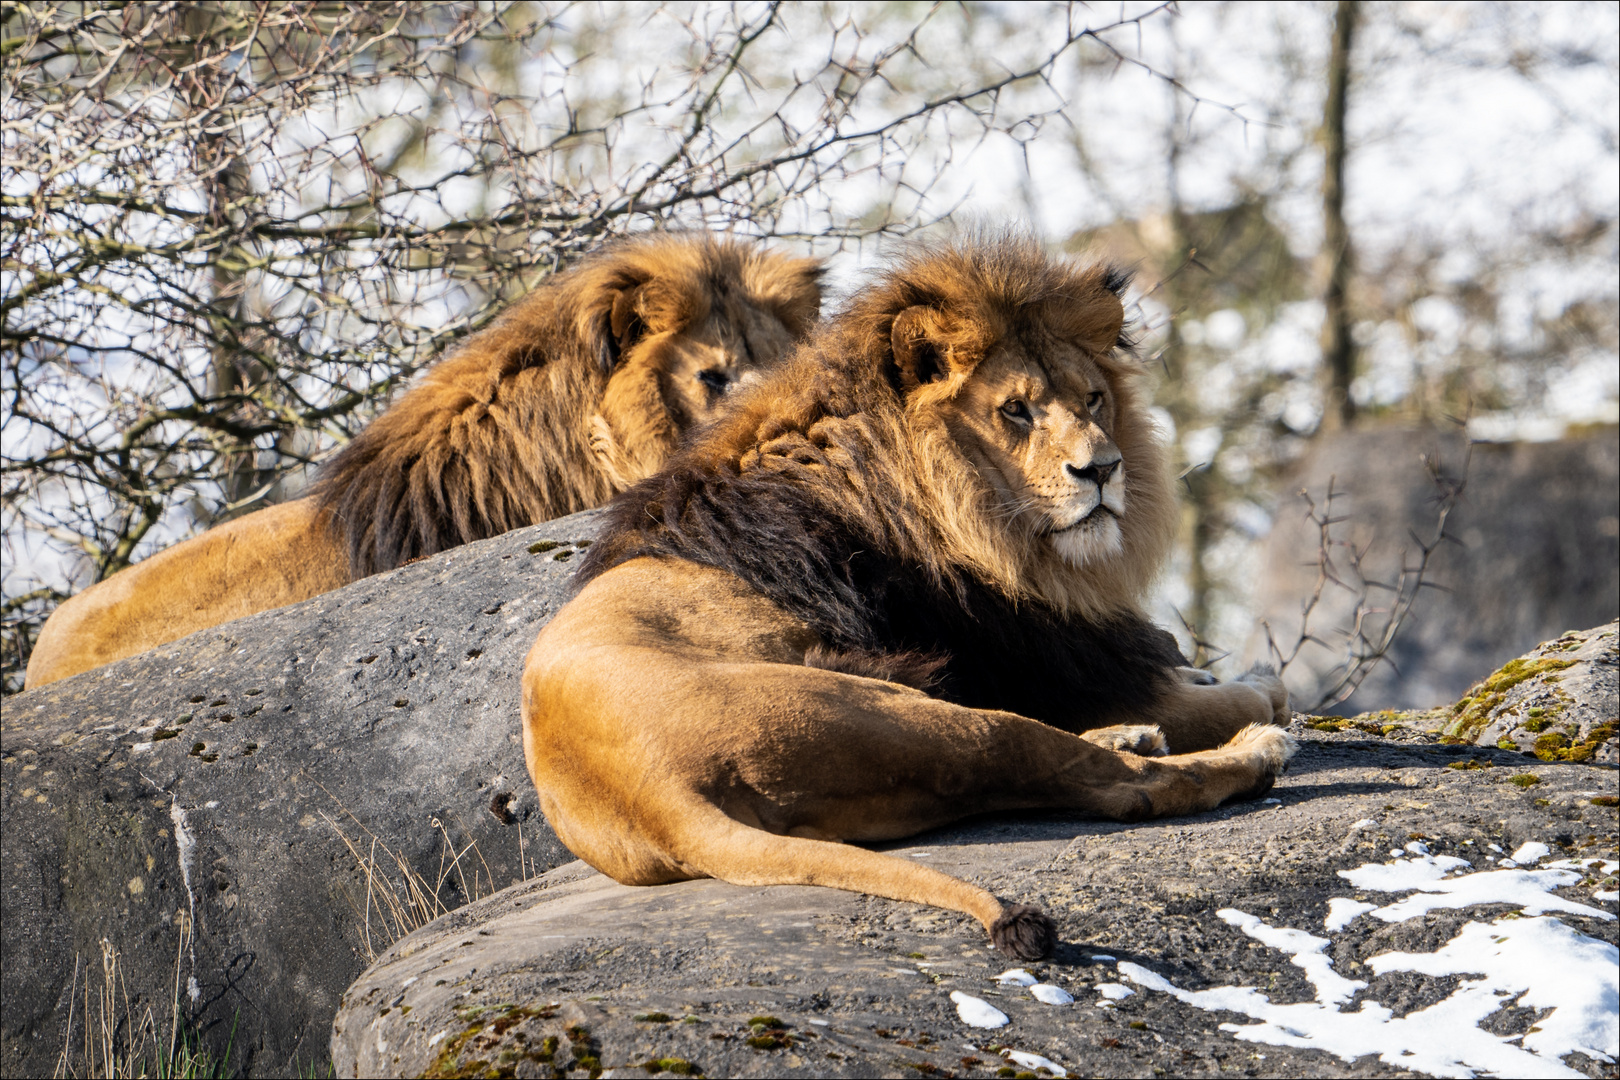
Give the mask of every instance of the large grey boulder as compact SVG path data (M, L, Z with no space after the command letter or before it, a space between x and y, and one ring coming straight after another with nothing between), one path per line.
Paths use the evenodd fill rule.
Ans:
M1597 626L1620 616L1620 440L1612 427L1573 439L1539 443L1475 443L1471 451L1458 435L1428 430L1372 427L1316 439L1280 485L1284 493L1267 546L1257 596L1261 615L1284 650L1299 638L1302 606L1317 584L1319 536L1296 492L1306 488L1321 509L1330 479L1341 496L1333 502L1334 537L1364 553L1364 575L1387 585L1418 560L1417 542L1434 540L1439 497L1448 483L1466 482L1446 528L1449 538L1434 553L1426 587L1385 663L1373 671L1356 694L1333 711L1346 715L1377 709L1422 709L1453 703L1481 676L1568 630ZM1286 677L1298 703L1316 701L1344 651L1342 632L1352 625L1353 592L1329 583L1310 619L1310 629L1326 646L1307 643ZM1345 582L1356 584L1347 546L1334 549L1336 574ZM1266 640L1259 634L1243 650L1248 660L1265 658ZM1372 609L1388 606L1389 593L1376 588L1367 592ZM1443 484L1436 486L1424 459L1437 463Z
M78 1001L71 1038L82 1047L86 980L103 989L103 942L117 953L120 984L115 1041L136 1042L148 1009L166 1042L175 1005L218 1062L230 1044L231 1071L278 1076L324 1064L332 1016L344 987L398 935L453 907L543 872L569 858L538 813L519 738L519 678L523 659L539 628L568 598L574 556L595 534L596 516L587 513L528 528L418 562L289 608L250 617L6 701L0 779L2 1074L50 1075L67 1039L71 1001Z
M1382 1076L1422 1072L1393 1029L1360 1039L1376 1056L1348 1063L1323 1047L1358 1003L1306 1005L1265 1043L1240 1041L1229 1028L1256 1023L1222 996L1222 1009L1145 984L1142 968L1185 992L1225 986L1254 988L1263 1007L1320 1000L1295 952L1230 908L1270 925L1322 936L1338 975L1368 983L1356 1000L1403 1015L1450 1000L1429 1028L1415 1019L1420 1044L1472 1030L1456 980L1373 959L1392 952L1433 953L1476 921L1512 916L1515 907L1486 903L1385 920L1366 911L1399 898L1338 876L1371 863L1422 871L1428 853L1465 859L1481 874L1528 842L1527 866L1571 859L1547 895L1566 926L1588 936L1600 977L1615 965L1614 865L1616 772L1610 767L1535 762L1517 752L1445 746L1424 733L1397 728L1389 738L1314 730L1297 722L1304 749L1268 798L1185 818L1129 826L1058 815L999 816L923 835L891 850L978 882L1007 898L1041 904L1059 922L1061 946L1028 973L1076 1000L1054 1005L996 977L1013 965L991 951L978 923L950 912L813 887L739 887L708 880L654 887L622 887L576 862L455 911L398 942L348 990L331 1034L337 1076L641 1076L700 1072L708 1076L1039 1076L1040 1057L1078 1075ZM1524 1036L1547 1015L1544 1002L1517 1001L1520 990L1501 998L1476 1038ZM1010 1020L996 1029L969 1026L951 994L980 998ZM1595 985L1597 1039L1613 1031L1614 998ZM1324 929L1333 897L1364 902L1341 929ZM1609 1065L1578 1053L1565 1058L1575 1075L1604 1076ZM1539 1059L1537 1075L1556 1075L1557 1062Z

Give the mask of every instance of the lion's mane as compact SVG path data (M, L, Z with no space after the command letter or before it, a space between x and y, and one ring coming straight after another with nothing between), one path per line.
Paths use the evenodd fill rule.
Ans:
M908 394L892 354L891 331L898 313L920 304L953 313L961 348L980 353L997 341L1016 340L1032 318L1084 334L1087 321L1115 317L1127 276L1109 268L1082 269L1048 259L1027 238L1001 237L918 251L872 281L782 369L659 472L627 490L610 504L608 521L580 570L580 584L616 565L641 556L674 556L728 571L809 625L824 643L806 659L812 665L907 682L962 704L1011 710L1071 729L1095 727L1152 702L1183 659L1172 638L1143 615L1145 592L1162 565L1175 531L1173 489L1137 383L1140 364L1123 348L1099 358L1120 405L1114 438L1125 457L1128 505L1120 554L1077 568L1062 561L1041 538L1015 527L928 405L928 391Z
M592 449L592 418L620 356L628 319L619 298L636 289L636 326L663 329L698 323L729 290L740 290L750 302L775 315L795 338L807 331L819 311L818 266L810 260L786 257L718 237L659 235L619 242L544 282L447 359L428 370L422 381L354 438L323 470L313 494L348 552L352 576L358 578L468 542L599 505L624 485ZM660 460L663 449L633 443L674 436L662 402L652 393L622 436L634 444L619 448L631 459Z

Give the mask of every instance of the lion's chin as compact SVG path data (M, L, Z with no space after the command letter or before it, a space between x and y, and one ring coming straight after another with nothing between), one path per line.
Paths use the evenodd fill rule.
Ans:
M1075 525L1050 536L1051 543L1058 555L1070 564L1077 567L1119 555L1123 550L1123 539L1118 520L1114 514L1099 510Z

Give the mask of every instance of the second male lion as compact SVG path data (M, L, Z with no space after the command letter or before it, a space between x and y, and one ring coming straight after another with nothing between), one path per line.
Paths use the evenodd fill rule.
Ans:
M1123 320L1120 274L1048 261L1032 243L1007 240L923 252L878 278L784 367L661 471L618 497L579 574L585 586L540 634L526 661L523 694L525 754L547 818L572 852L623 883L654 884L708 875L738 884L818 884L952 908L979 918L1000 950L1026 960L1046 954L1055 936L1046 915L924 866L843 843L894 840L982 811L1063 807L1125 821L1197 811L1267 791L1293 750L1282 683L1260 671L1228 685L1195 685L1171 639L1147 620L1140 605L1173 537L1174 499L1130 359L1115 352Z
M323 471L313 495L243 516L152 556L63 602L45 624L28 664L26 686L39 686L235 618L297 602L424 555L595 506L663 464L685 431L712 418L735 380L782 357L815 320L819 310L819 263L709 236L660 235L617 244L547 281L461 347L359 434Z

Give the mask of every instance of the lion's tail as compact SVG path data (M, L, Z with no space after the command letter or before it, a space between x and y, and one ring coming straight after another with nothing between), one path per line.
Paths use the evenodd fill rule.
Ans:
M816 885L941 907L966 913L981 921L999 952L1019 960L1037 960L1049 954L1057 939L1052 921L1038 908L1026 905L1005 905L987 890L910 860L836 842L772 834L734 820L708 802L692 806L679 844L682 862L708 876L734 884L751 886L785 884Z

